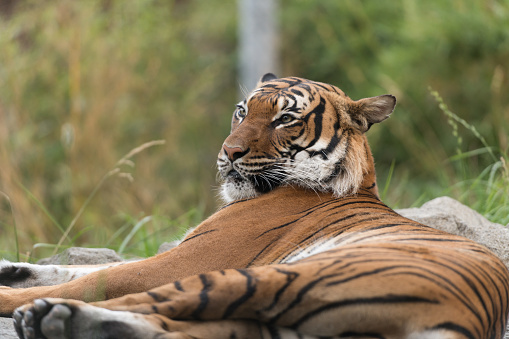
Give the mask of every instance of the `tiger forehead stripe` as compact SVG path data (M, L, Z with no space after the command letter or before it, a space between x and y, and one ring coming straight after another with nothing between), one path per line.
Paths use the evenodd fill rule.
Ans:
M288 112L301 113L307 108L309 103L309 98L304 92L297 90L294 91L291 91L292 93L285 92L284 97L279 102L279 107L278 107L281 112Z
M325 88L321 86L317 86L317 83L311 82L296 82L288 83L284 82L282 88L278 88L277 84L267 84L255 90L248 99L248 103L255 99L256 100L266 100L272 107L277 109L280 112L274 118L276 121L282 113L287 112L302 114L319 95L318 92Z

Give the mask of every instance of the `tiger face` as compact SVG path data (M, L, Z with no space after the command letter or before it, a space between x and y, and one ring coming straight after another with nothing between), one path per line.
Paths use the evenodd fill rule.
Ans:
M277 79L273 74L266 74L255 89L246 99L237 104L232 120L231 133L224 142L217 161L219 173L222 180L221 195L226 202L254 197L282 185L297 185L318 191L331 191L338 197L355 193L359 188L368 169L371 156L365 146L364 134L372 125L387 119L395 107L396 99L391 95L385 95L353 101L345 93L335 86L294 77Z

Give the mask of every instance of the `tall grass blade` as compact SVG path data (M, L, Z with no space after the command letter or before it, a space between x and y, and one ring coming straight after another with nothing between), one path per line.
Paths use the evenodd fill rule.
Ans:
M388 191L393 174L395 166L395 161L394 159L391 163L387 177L385 181L384 187L381 196L381 200L384 201Z
M434 97L443 113L449 118L459 123L464 127L472 132L477 139L484 145L486 149L493 159L495 161L497 161L497 158L491 148L487 143L484 137L479 133L475 127L451 111L445 103L443 99L438 92L433 90L429 86L429 90L432 96Z
M8 195L1 191L0 190L0 194L4 196L7 201L9 205L10 213L11 211L13 229L15 241L16 261L18 262L20 261L19 250L19 241L18 237L17 228L15 217L13 212L12 205L11 201Z
M61 232L65 235L64 237L67 238L64 228L62 226L47 209L23 184L17 181L16 180L16 184L23 189L23 190L27 195L43 212Z
M57 253L63 242L68 236L70 232L74 227L77 221L98 191L107 179L112 176L120 172L120 169L116 168L109 172L101 178L100 182L95 186L93 190L80 208L77 214L76 214L60 239L58 243L55 247L52 255L55 255Z
M76 214L60 239L53 252L53 256L57 253L65 238L67 238L69 233L74 227L77 221L81 216L86 208L95 196L106 180L111 177L117 174L122 174L119 166L126 164L132 165L132 163L129 159L135 155L143 151L148 148L159 145L165 144L165 140L155 140L143 144L133 149L124 156L116 163L116 167L104 175L99 182L94 188Z
M150 221L152 220L152 216L146 216L136 223L128 235L125 237L117 251L119 254L123 253L127 245L140 228Z

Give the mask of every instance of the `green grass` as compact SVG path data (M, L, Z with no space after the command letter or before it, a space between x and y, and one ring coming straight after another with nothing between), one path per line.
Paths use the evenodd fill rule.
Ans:
M421 190L421 195L410 204L401 201L401 190L414 186L411 178L407 177L390 186L394 181L394 161L392 164L387 175L380 181L385 183L381 196L388 204L394 207L400 207L419 206L423 203L438 196L449 195L482 214L491 221L504 225L509 225L509 156L507 150L503 150L496 146L490 146L484 137L473 124L469 123L450 110L444 100L437 91L429 90L439 108L447 119L451 135L456 141L456 146L449 156L443 160L443 164L436 170L437 180L442 181L439 185L427 187L418 186ZM473 136L480 142L483 147L463 152L463 139ZM486 165L483 169L479 167L479 162ZM479 158L485 158L481 162Z
M65 228L58 222L52 214L26 187L22 187L27 199L34 203L62 234L57 243L35 243L30 251L23 257L23 261L33 262L49 255L54 255L63 249L74 246L108 247L127 257L135 256L140 257L146 257L155 255L161 243L177 240L192 226L200 222L203 216L203 211L192 209L178 218L172 219L157 215L142 216L136 217L125 215L119 216L123 225L116 230L106 227L90 226L82 229L78 232L73 232L74 227L80 218L86 211L92 200L96 197L107 180L115 176L126 178L130 181L134 180L131 174L123 169L123 164L132 169L135 165L131 158L151 147L164 145L164 140L156 140L136 147L125 155L115 164L114 168L108 171L99 181L71 221ZM3 224L13 230L16 252L0 251L0 255L7 259L20 261L20 254L18 250L18 232L15 217L12 215L12 225ZM89 233L100 234L97 244L84 244L80 239ZM10 200L6 194L0 191L1 195L8 202L12 212Z
M437 91L431 91L441 110L448 119L448 122L452 129L452 133L457 141L456 155L450 157L450 161L455 164L458 173L453 179L464 178L451 186L451 191L454 190L461 192L458 199L478 211L490 220L504 225L509 224L509 169L507 165L509 158L507 153L497 147L490 146L474 125L470 124L451 111ZM463 139L459 131L460 126L464 128L465 133L470 133L479 140L483 147L478 149L472 150L464 153L461 148ZM470 170L470 161L484 155L492 161L479 173L475 173Z

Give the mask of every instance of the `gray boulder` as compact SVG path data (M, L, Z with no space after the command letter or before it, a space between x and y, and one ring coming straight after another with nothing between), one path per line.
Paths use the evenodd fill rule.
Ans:
M103 264L123 261L123 259L113 250L105 248L89 248L73 247L67 249L62 252L51 257L39 260L36 264L49 265L53 264L58 265L84 265Z
M157 255L158 254L160 254L164 252L168 251L177 246L180 242L180 240L174 240L176 241L166 242L162 243L158 249Z

